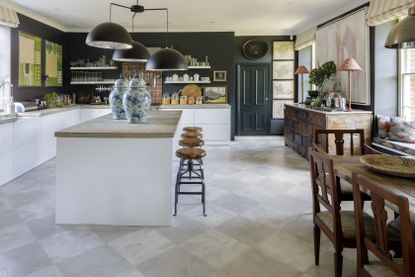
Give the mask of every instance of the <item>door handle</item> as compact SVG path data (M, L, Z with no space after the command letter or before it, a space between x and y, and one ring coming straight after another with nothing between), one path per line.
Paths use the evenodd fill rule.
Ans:
M268 98L265 98L265 101L268 101Z

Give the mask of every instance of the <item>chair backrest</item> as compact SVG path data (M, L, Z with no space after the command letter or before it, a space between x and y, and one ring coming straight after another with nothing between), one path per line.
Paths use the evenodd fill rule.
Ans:
M345 145L345 139L350 140L349 141L349 147L351 155L359 155L363 153L364 135L364 129L314 129L314 144L323 149L329 154L329 145L330 140L334 135L335 153L337 155L344 155L345 151L344 143ZM359 135L359 144L358 148L360 153L356 153L356 148L355 135ZM350 135L346 138L345 138L345 134Z
M358 272L362 271L364 265L369 263L368 254L368 250L372 253L381 261L383 265L388 267L399 276L415 276L415 254L411 223L409 213L409 208L408 199L402 196L397 195L387 191L369 180L353 173L353 193L354 205L356 216L356 236L358 264ZM385 208L385 202L392 204L398 209L400 220L400 238L402 250L403 266L398 264L393 259L390 250L390 245L391 239L389 236L387 221L388 223L388 214ZM374 218L375 231L376 235L376 242L365 236L363 220L363 208L361 196L361 191L369 193L372 201L371 206Z
M340 203L338 198L338 194L336 182L336 178L334 174L333 166L333 162L327 154L320 153L311 147L309 149L310 173L312 188L313 210L314 216L321 211L321 206L323 206L326 210L332 214L334 222L333 230L335 234L342 234L340 212Z

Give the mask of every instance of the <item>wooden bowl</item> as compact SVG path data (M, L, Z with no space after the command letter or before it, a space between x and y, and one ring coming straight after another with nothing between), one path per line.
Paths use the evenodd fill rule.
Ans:
M385 174L395 176L409 178L415 178L415 159L411 158L380 154L370 154L366 155L360 156L360 160L365 166L374 171Z

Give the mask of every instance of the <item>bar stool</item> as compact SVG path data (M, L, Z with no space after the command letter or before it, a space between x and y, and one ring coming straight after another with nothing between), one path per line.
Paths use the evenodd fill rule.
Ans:
M202 158L206 156L206 151L200 148L196 148L184 147L176 151L176 156L180 158L180 163L178 171L177 176L175 187L175 203L174 216L178 215L177 214L177 210L178 200L179 195L201 195L201 201L203 205L203 216L206 216L205 201L205 191L204 170ZM181 191L181 185L185 184L201 185L201 191Z
M184 127L183 130L184 132L189 133L195 132L200 133L204 130L200 127L196 126L190 126L188 127Z
M203 138L203 134L201 133L195 132L192 132L188 133L183 133L181 134L181 138L197 138L201 139Z
M193 148L194 147L200 147L204 145L204 141L202 139L198 138L184 138L180 140L179 143L180 146Z

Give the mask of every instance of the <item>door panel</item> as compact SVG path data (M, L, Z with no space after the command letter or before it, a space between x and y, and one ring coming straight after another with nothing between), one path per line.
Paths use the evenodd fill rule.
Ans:
M270 119L269 96L269 75L270 69L268 64L253 64L251 65L238 65L238 127L237 133L240 135L262 135L269 134Z

